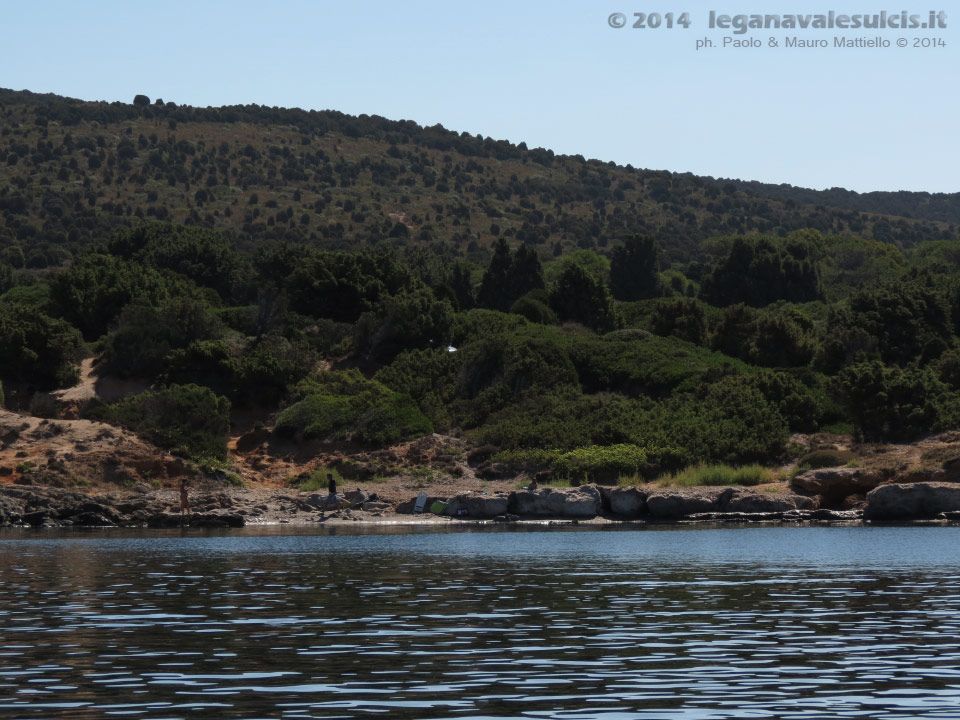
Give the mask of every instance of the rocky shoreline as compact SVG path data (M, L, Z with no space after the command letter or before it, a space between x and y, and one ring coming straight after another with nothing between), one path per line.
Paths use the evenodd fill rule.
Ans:
M797 473L788 479L753 487L678 486L655 482L626 487L604 484L605 477L579 487L559 487L550 473L493 467L483 449L471 449L460 439L433 434L375 452L344 453L343 448L315 448L301 457L292 449L273 442L266 428L239 434L231 443L230 472L205 474L185 460L158 449L129 431L94 421L43 419L0 410L0 527L233 527L292 524L438 524L492 522L784 523L954 522L960 515L960 432L943 433L907 446L858 446L854 463ZM340 474L342 486L349 486L349 509L325 511L324 496L299 489L327 469ZM192 514L181 518L177 488L182 478L190 482ZM537 479L542 483L536 490L518 488ZM841 438L817 438L817 446L837 441Z
M481 492L461 493L449 498L427 497L425 512L415 513L416 498L394 505L367 499L349 508L325 510L322 495L232 488L193 497L193 513L181 517L176 493L169 490L138 491L121 494L89 494L60 488L8 485L0 486L0 527L43 528L93 527L198 528L236 528L253 525L345 523L410 524L547 521L673 523L860 523L916 521L954 522L960 519L960 482L920 482L883 484L868 492L862 507L850 509L821 507L822 497L785 492L771 493L731 487L664 488L585 486L573 488L544 488L493 493Z

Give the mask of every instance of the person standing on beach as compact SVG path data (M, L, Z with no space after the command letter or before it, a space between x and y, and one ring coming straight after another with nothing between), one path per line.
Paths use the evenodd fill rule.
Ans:
M327 501L328 507L331 503L336 508L337 502L337 486L336 481L332 473L327 473L328 485L328 496Z
M183 476L180 481L179 489L180 497L180 509L181 515L190 514L191 511L188 494L188 480Z
M337 483L332 473L327 473L328 487L328 495L321 508L321 520L325 518L325 513L327 509L338 510Z

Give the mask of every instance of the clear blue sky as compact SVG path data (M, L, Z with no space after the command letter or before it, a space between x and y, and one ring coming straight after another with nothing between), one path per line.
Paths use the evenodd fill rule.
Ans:
M136 93L197 106L249 103L366 113L430 124L640 167L823 188L837 186L860 190L960 191L960 94L957 81L960 13L942 0L802 2L795 9L777 0L677 3L673 0L570 0L457 3L431 0L324 0L116 2L3 1L0 86L88 99L130 102ZM830 10L845 13L909 10L926 18L930 9L947 11L947 29L916 31L755 30L736 36L729 30L707 29L708 13L813 13ZM689 11L692 28L614 29L607 24L610 13ZM890 49L808 50L782 47L783 35L832 40L839 35L890 39ZM763 48L695 50L696 38L709 38L718 45L724 36L760 39ZM897 38L940 37L947 47L898 49ZM782 42L777 50L766 45L771 35Z

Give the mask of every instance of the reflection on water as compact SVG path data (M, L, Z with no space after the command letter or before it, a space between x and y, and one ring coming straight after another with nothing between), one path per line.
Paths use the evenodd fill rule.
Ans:
M411 535L48 535L16 532L0 535L0 718L198 717L349 718L359 717L444 718L516 717L531 718L960 718L960 561L956 556L959 528L754 528L711 530L435 533Z

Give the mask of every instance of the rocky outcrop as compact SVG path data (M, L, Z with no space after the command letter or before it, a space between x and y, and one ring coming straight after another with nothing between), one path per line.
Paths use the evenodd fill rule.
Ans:
M719 511L719 504L715 494L685 492L678 489L665 489L652 492L646 499L646 504L649 515L656 518L672 519L694 514Z
M112 495L98 496L54 488L11 486L0 486L0 526L63 527L167 527L185 525L196 527L242 527L245 523L243 516L247 511L223 512L232 502L227 495L220 493L196 496L193 501L196 512L183 518L173 510L175 502L164 502L149 494L118 497Z
M491 519L508 513L510 496L504 493L490 494L462 493L448 500L444 512L451 517L462 517L484 519Z
M799 510L817 510L817 503L812 498L792 494L755 492L737 489L721 503L722 512L745 513L768 513L789 512ZM718 497L718 501L724 499Z
M934 518L943 513L949 513L960 511L960 484L954 483L920 482L881 485L869 493L863 517L868 520L901 520Z
M863 496L881 484L886 478L882 472L876 469L853 467L834 467L807 471L794 477L791 482L791 486L795 491L821 496L820 504L825 507L840 507L850 496Z
M603 505L600 493L595 486L582 486L577 488L563 489L548 487L533 491L527 490L514 492L509 495L509 512L518 516L587 519L602 514Z
M604 509L614 516L627 519L636 519L646 512L646 506L647 494L638 487L618 487L613 489L601 488L600 491L603 499Z
M786 493L766 493L753 491L743 488L697 487L699 488L669 488L656 490L649 494L646 500L648 514L653 518L672 519L708 513L725 513L742 514L765 513L783 513L796 510L815 510L818 506L812 498Z

